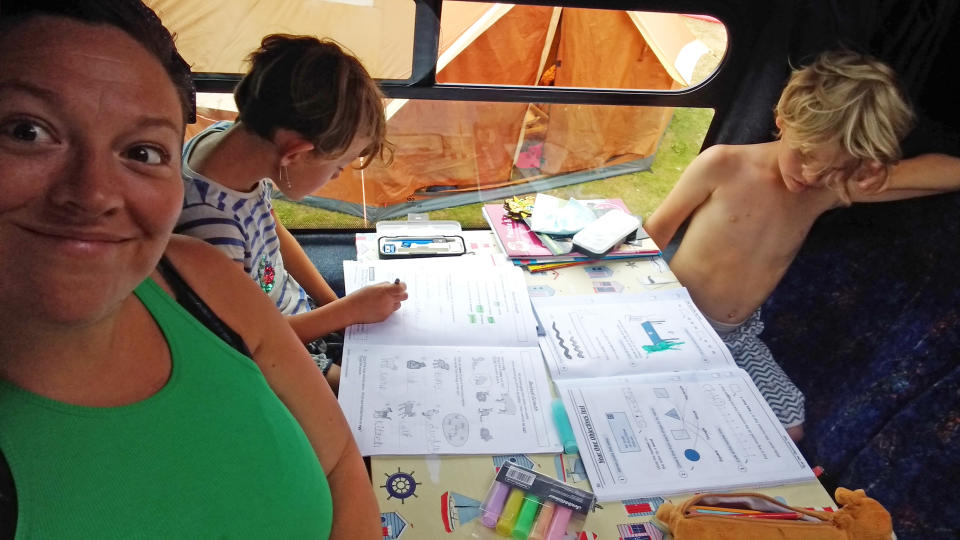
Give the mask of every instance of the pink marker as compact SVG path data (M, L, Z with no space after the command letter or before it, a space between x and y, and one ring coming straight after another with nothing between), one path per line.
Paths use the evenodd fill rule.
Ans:
M488 528L492 528L496 526L501 512L511 487L495 480L486 499L483 504L483 511L481 519L481 523Z
M566 533L567 526L571 518L572 510L569 508L563 506L557 505L555 510L549 527L546 536L546 540L562 540Z

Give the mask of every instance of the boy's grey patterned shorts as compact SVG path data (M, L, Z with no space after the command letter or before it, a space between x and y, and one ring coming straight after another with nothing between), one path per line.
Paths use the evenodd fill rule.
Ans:
M731 352L735 362L749 374L781 423L787 428L798 426L805 421L805 397L774 359L770 350L759 337L764 328L759 309L738 327L730 332L720 336Z

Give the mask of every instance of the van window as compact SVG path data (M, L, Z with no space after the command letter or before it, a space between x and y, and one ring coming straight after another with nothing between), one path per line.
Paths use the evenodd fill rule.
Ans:
M381 219L404 219L408 213L428 213L432 219L456 219L466 227L486 227L480 211L482 204L525 193L544 192L563 198L621 198L634 213L646 217L658 205L702 145L713 116L713 109L666 106L683 102L685 93L708 82L725 56L728 39L725 26L712 16L573 7L435 0L321 0L262 2L243 0L198 3L181 0L148 1L177 35L177 44L198 75L198 124L188 127L188 138L216 120L232 120L237 112L229 91L244 71L243 58L258 45L262 36L273 32L302 33L333 38L358 55L384 89L389 140L397 147L391 166L376 162L362 170L347 168L340 177L299 202L277 200L277 213L289 229L368 229ZM434 9L439 3L441 16L437 19Z

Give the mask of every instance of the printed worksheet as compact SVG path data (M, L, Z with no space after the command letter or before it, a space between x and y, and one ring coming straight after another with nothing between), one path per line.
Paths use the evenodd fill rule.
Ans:
M591 486L600 501L789 483L814 479L812 471L744 370L734 368L717 370L651 374L604 378L557 380L557 386L572 424Z
M344 261L345 288L348 293L366 285L399 279L406 284L409 297L395 313L381 323L353 325L347 329L346 339L354 343L375 343L399 345L427 344L431 345L520 346L538 347L537 328L522 270L516 267L463 264L455 260L432 260L429 265L412 261Z
M710 369L735 366L730 352L691 300L685 288L637 294L558 296L533 299L536 314L545 334L541 347L554 379L598 377L642 373Z
M550 415L550 385L538 350L533 348L501 347L398 347L377 345L349 344L344 351L339 400L363 455L448 454L501 454L558 452L562 450Z
M347 292L370 284L399 279L406 283L409 296L400 309L383 322L350 326L346 333L338 399L363 455L540 453L559 452L561 447L551 415L551 388L538 344L537 327L521 269L509 266L479 266L448 261L433 261L428 265L399 261L344 261Z

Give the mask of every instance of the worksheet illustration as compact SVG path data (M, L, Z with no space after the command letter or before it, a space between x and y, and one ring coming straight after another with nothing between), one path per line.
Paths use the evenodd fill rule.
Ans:
M347 329L347 338L356 343L496 346L537 346L537 331L522 270L507 266L494 267L451 263L444 261L431 261L431 265L413 264L408 261L344 261L345 289L350 292L366 285L399 279L406 283L409 298L403 302L400 309L380 323L353 325Z
M732 366L734 361L727 348L693 303L685 288L636 294L561 296L531 299L545 335L540 344L554 378L598 377L639 373L709 369Z
M735 369L635 375L602 379L577 379L556 381L574 430L591 484L600 501L707 490L719 490L802 481L813 478L809 467L745 372Z
M404 454L479 454L556 452L561 450L550 415L550 386L537 348L411 347L353 344L345 348L339 393L341 406L363 455Z

